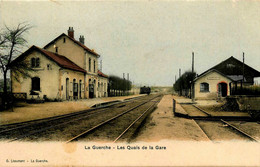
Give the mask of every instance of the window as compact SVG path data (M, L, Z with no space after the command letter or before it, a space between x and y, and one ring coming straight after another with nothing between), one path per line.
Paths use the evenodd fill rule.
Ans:
M31 67L35 67L36 63L36 62L35 58L32 58L31 61Z
M91 71L91 58L89 58L89 71Z
M66 38L63 38L63 43L65 43L66 42Z
M38 58L36 58L36 67L40 67L40 59Z
M40 59L38 58L32 58L31 61L31 67L34 68L36 67L40 67Z
M73 79L73 92L78 92L78 84L76 83L76 79Z
M97 71L95 70L96 68L96 61L94 59L94 73Z
M40 91L40 78L37 77L33 77L32 80L32 90L35 91Z
M209 84L204 82L205 83L201 83L200 86L200 92L209 92Z
M48 70L52 70L52 68L51 64L47 64L47 68Z
M58 47L55 47L55 50L57 54L58 52Z

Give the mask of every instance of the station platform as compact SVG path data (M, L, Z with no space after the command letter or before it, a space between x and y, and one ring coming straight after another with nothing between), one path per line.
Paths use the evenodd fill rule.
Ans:
M107 97L88 99L82 99L75 101L52 102L39 103L37 104L20 103L16 106L9 110L0 112L0 125L12 123L14 123L39 119L61 115L80 111L89 109L92 107L98 107L111 104L117 102L142 96L145 96L142 94L136 94L138 95L123 96L111 97Z
M191 99L180 96L173 96L173 99L176 100L176 106L175 115L177 116L189 118L201 118L205 117L216 118L220 119L223 118L230 118L230 119L234 118L245 119L249 119L251 118L249 114L247 112L233 111L223 111L219 109L216 110L215 108L217 107L214 106L219 106L225 104L214 100L200 100L192 101Z
M173 99L172 95L164 95L162 99L157 106L157 108L149 115L144 124L141 128L139 132L137 137L135 138L133 142L157 142L163 140L189 141L208 141L208 139L195 122L195 120L178 117L173 113ZM178 104L176 104L176 110L178 113L187 114L183 108Z

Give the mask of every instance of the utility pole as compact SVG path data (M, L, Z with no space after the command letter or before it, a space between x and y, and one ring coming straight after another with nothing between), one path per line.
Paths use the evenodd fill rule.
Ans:
M192 72L194 72L194 52L192 52Z
M245 62L244 57L244 51L243 54L243 79L242 84L244 84L244 79L245 81L244 74L244 63L245 65L244 60Z
M180 83L180 92L179 94L181 97L182 93L182 85ZM181 76L181 69L179 69L179 79Z
M129 93L128 94L129 90L128 90L130 87L129 77L129 73L127 73L127 86L126 84L127 88L127 96Z
M100 60L100 70L102 73L102 60Z
M193 93L194 95L193 90L194 90L193 85L193 81L194 80L190 81L191 86L190 89L190 97L193 101L194 100L193 97ZM192 73L194 73L194 52L192 52Z

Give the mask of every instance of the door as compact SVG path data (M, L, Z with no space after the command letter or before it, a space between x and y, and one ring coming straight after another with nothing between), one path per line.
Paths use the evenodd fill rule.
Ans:
M93 84L89 84L89 98L93 98L94 96L94 85Z
M82 98L81 94L82 86L81 79L79 82L79 98L81 99Z
M77 84L75 78L73 81L73 95L74 99L78 99L78 82Z
M218 93L220 97L226 97L227 95L227 83L219 83L218 86Z
M69 100L69 78L66 78L66 100Z

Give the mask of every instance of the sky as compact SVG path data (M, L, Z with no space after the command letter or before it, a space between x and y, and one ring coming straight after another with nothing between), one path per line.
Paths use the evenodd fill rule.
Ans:
M191 70L191 65L192 51L195 55L195 71L199 74L219 63L232 56L242 61L242 53L245 52L245 63L259 71L260 71L260 1L173 1L86 1L16 1L10 2L4 1L0 1L0 28L2 29L5 25L13 27L20 23L25 22L33 26L33 27L26 36L28 43L28 47L32 45L43 47L52 40L61 34L66 33L69 27L73 27L75 39L78 39L80 35L84 35L85 39L85 45L94 50L101 55L102 63L102 70L105 74L123 77L123 73L129 73L130 79L134 84L153 86L171 86L175 80L175 75L178 79L180 68L182 73Z

